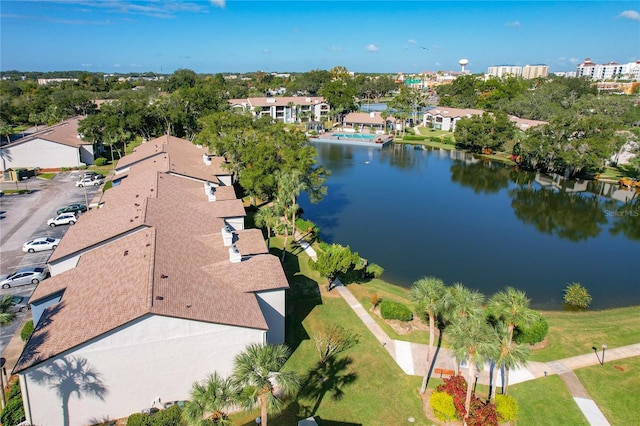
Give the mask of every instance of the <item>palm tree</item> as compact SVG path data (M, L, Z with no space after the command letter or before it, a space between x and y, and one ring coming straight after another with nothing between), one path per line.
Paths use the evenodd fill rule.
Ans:
M190 394L190 400L185 406L182 412L182 418L189 426L203 426L210 423L210 421L217 425L231 425L232 423L228 418L224 410L234 404L236 394L231 378L223 378L215 372L207 377L204 382L194 382Z
M267 227L267 238L268 248L270 248L271 229L275 227L277 224L278 217L273 206L264 206L259 209L256 214L254 218L256 225L260 227Z
M528 346L524 344L514 344L511 339L509 325L499 321L494 327L495 346L493 356L493 376L491 381L492 385L490 391L490 400L494 401L495 397L496 380L498 371L504 368L503 391L504 396L508 394L509 374L509 370L526 364L530 356L530 352Z
M261 408L261 425L267 426L267 412L279 412L283 407L283 402L276 393L280 393L284 396L290 396L296 393L300 385L300 380L294 371L281 371L290 354L290 349L285 345L268 345L252 344L235 357L234 382L242 389L241 393L244 398L243 404L246 408L250 409L259 404Z
M9 324L15 319L16 313L9 311L12 306L13 302L12 300L14 298L10 295L5 295L0 301L0 326Z
M414 283L411 289L411 297L413 301L418 303L419 308L429 315L429 330L430 336L429 341L429 345L427 353L427 364L420 391L420 393L425 393L430 369L431 354L433 347L435 336L435 327L436 317L442 313L443 309L443 298L446 292L446 287L444 283L441 279L433 277L424 277Z
M491 313L497 318L505 322L508 326L508 340L512 342L515 325L526 327L532 324L536 319L535 313L529 307L530 300L526 296L524 292L515 289L511 287L507 287L505 291L498 292L489 300L489 308Z
M451 323L455 321L459 318L480 315L482 312L482 305L484 301L484 295L476 290L467 289L462 283L455 283L447 289L442 299L443 311L443 316L447 323Z
M455 356L459 360L468 359L467 391L465 403L465 425L470 412L470 407L472 391L472 386L470 386L475 376L476 366L483 365L485 361L492 353L495 348L495 335L490 327L487 323L483 314L478 314L460 317L452 323L448 334L450 343Z

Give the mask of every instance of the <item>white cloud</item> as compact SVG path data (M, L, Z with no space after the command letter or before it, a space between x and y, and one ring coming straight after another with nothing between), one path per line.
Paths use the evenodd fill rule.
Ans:
M266 48L262 50L262 53L266 54L270 54L271 53L270 49Z
M225 9L224 8L226 7L226 0L210 0L210 3L214 6Z
M334 51L335 52L343 50L340 48L342 47L336 46L333 46L329 47L330 52L331 51Z
M92 64L88 63L85 63L81 64L81 67L86 68L88 68L92 66Z
M374 44L370 44L366 46L365 49L370 52L378 52L379 50L379 48Z
M640 14L638 11L632 10L627 10L622 12L619 16L619 17L637 21L640 21Z
M569 61L571 63L576 64L581 62L581 60L577 58L570 58Z
M509 22L505 23L505 26L510 27L520 27L521 25L519 21L512 21L514 22Z
M417 41L412 39L410 39L409 38L408 43L413 44L417 44Z

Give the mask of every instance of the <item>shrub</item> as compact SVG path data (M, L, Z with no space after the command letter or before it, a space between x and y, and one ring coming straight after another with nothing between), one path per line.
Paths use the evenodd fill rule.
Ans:
M444 384L437 386L437 391L445 392L453 397L454 406L456 410L456 414L458 418L463 418L466 414L465 406L467 386L466 380L461 376L455 376L444 379Z
M99 157L94 161L94 165L97 166L105 166L107 163L107 159L103 157Z
M524 328L525 327L516 326L514 330L514 339L516 343L525 343L533 345L534 344L543 341L548 332L549 327L545 318L539 313L534 311L537 318L532 324L531 326Z
M25 416L19 382L17 379L12 385L7 396L7 404L0 414L0 423L3 425L17 425L25 420Z
M371 303L373 308L375 308L380 304L382 300L378 294L376 293L371 296Z
M296 218L296 228L302 231L303 232L312 232L316 235L319 231L319 228L311 221L300 218Z
M435 136L430 136L429 139L430 141L435 142L439 142L442 140L439 137Z
M498 418L495 405L491 403L485 403L477 398L472 397L470 405L470 413L466 421L467 426L498 426Z
M127 421L126 426L153 426L153 420L151 416L146 414L140 413L134 413L128 417Z
M382 318L387 319L394 319L402 321L410 321L413 317L411 310L404 304L392 301L382 301L380 311Z
M429 402L430 406L434 413L437 419L443 422L448 422L456 419L456 409L454 405L453 398L452 396L445 392L440 392L436 391L432 393Z
M443 143L447 144L451 144L450 145L454 143L453 140L453 138L449 136L447 136L443 138Z
M181 408L177 405L173 405L168 408L160 411L153 416L154 417L152 422L153 426L175 426L181 424Z
M519 409L518 405L516 401L512 396L499 394L496 397L496 411L498 416L501 421L509 422L518 419Z
M585 287L583 287L580 283L574 282L575 283L568 284L564 291L564 300L565 304L572 308L582 310L586 310L590 304L592 300L591 296Z
M20 334L21 339L26 342L27 341L28 341L32 334L34 330L34 325L33 320L29 320L24 326L21 331Z
M383 274L384 270L382 267L374 263L372 263L366 266L366 275L371 277L378 278Z
M103 185L102 192L106 192L105 191L112 188L113 186L113 182L110 180Z

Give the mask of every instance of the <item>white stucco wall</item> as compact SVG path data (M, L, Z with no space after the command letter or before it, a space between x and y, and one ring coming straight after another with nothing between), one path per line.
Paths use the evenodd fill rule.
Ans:
M7 168L30 167L50 168L71 167L77 167L82 165L79 149L58 143L48 141L41 139L36 139L26 142L7 145L3 147L4 166Z
M224 376L231 374L234 356L251 343L264 343L265 331L192 321L181 319L150 315L65 354L66 359L78 358L86 360L88 368L99 374L101 384L108 389L103 401L86 395L79 399L73 394L69 401L69 426L91 424L93 420L117 419L148 408L159 398L163 402L187 399L193 382L201 380L214 371ZM33 376L55 362L62 366L63 357L61 356L19 374L24 388L25 409L31 409L30 420L34 426L62 424L62 414L61 399L54 388L49 385L36 383Z
M273 291L256 293L261 310L262 311L269 328L269 330L266 335L267 343L272 344L279 344L284 343L285 337L285 290L277 290Z

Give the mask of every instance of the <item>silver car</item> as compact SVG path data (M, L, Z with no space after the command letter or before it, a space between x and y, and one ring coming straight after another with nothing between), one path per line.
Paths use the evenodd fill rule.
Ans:
M47 272L45 268L39 267L34 268L23 268L18 270L14 273L0 279L0 287L4 289L24 285L33 284L37 284L47 276Z
M20 312L24 312L30 309L29 308L27 301L28 298L20 296L11 296L11 307L9 308L10 312L14 312L15 313Z
M48 220L47 223L50 227L55 227L59 225L67 225L65 224L71 225L75 224L77 220L77 216L73 213L64 213Z

